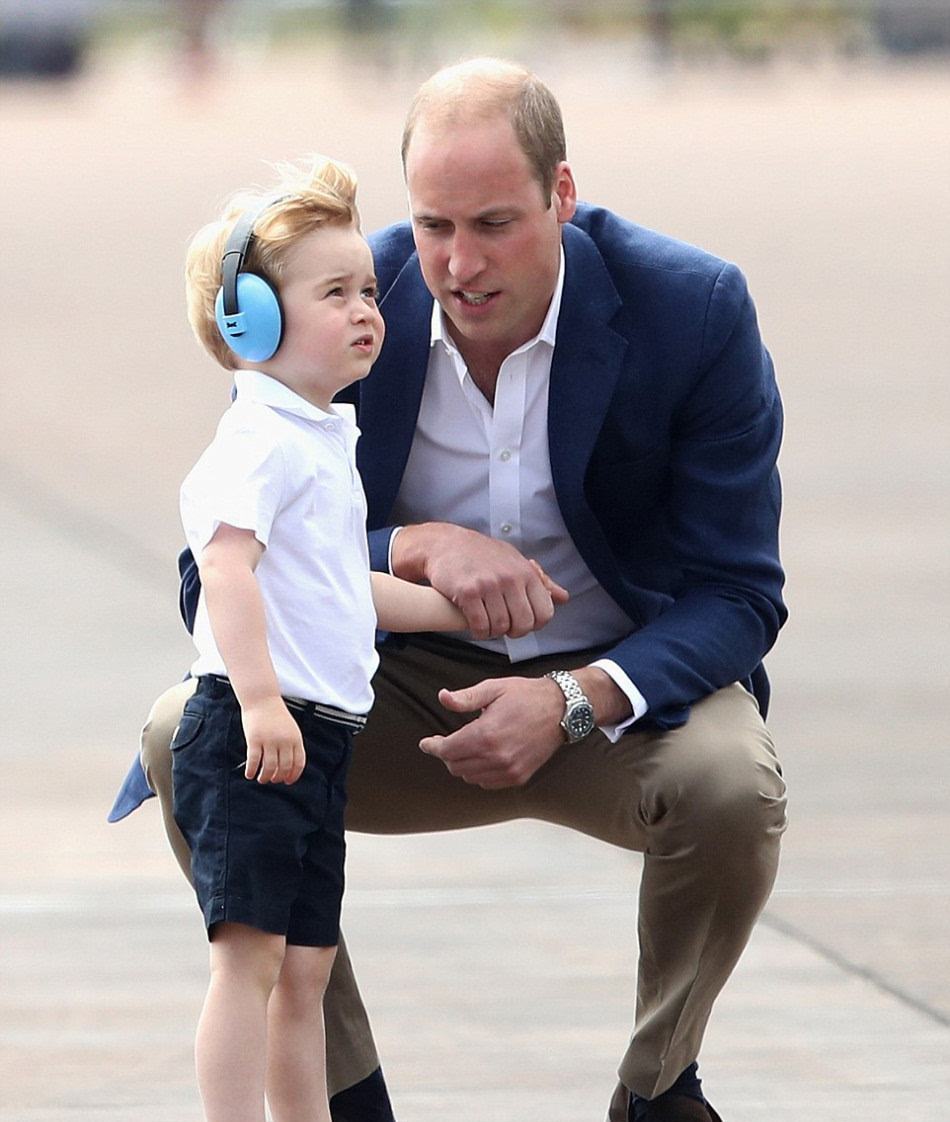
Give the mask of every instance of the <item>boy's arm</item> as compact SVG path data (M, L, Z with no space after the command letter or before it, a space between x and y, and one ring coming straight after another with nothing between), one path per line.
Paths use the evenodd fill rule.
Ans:
M377 616L378 627L383 630L397 632L448 631L464 631L467 626L464 615L445 597L433 588L409 582L385 573L371 572L372 593Z
M442 631L463 631L468 629L465 615L447 598L431 587L406 581L385 573L373 571L370 576L379 629L396 632ZM568 593L553 581L535 561L531 559L530 564L540 580L543 592L550 599L552 612L554 604L566 602Z
M246 777L263 783L274 782L293 783L301 776L305 762L305 753L299 728L284 705L266 642L266 625L263 603L254 573L264 549L252 531L221 524L202 553L198 564L213 634L241 708L242 722L247 743Z

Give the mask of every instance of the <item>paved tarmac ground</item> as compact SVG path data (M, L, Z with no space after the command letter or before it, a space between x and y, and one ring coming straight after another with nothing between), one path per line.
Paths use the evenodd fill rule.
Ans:
M772 724L791 784L791 825L776 893L711 1023L702 1064L708 1091L726 1122L945 1122L950 1115L950 771L947 628L950 575L950 253L950 70L847 64L661 73L615 49L517 44L561 95L581 194L740 262L748 276L787 399L785 554L792 619L769 663L775 685ZM227 380L190 341L179 288L186 239L234 186L269 178L262 163L321 149L357 168L367 229L403 214L397 151L400 120L416 77L402 64L374 73L330 47L288 55L240 54L200 96L182 90L162 52L108 55L74 87L0 89L3 409L0 413L4 717L0 755L0 1122L199 1122L190 1043L205 984L206 944L188 891L165 848L155 802L116 827L103 821L152 697L187 667L191 647L176 618L177 487L227 402ZM521 823L477 832L402 838L351 837L345 921L401 1122L601 1122L632 1017L637 858L548 826Z

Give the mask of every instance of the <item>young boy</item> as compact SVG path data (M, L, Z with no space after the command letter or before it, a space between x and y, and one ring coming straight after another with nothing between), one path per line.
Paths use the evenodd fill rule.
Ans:
M181 511L188 542L199 564L202 592L194 631L196 688L172 745L175 817L191 849L193 879L211 941L211 980L198 1029L195 1060L207 1122L263 1122L265 1095L275 1122L329 1122L325 1077L314 1058L323 1055L322 995L335 951L343 882L345 779L352 735L364 724L373 699L370 680L376 668L374 630L464 630L462 614L435 590L369 572L365 500L355 465L356 426L344 407L330 404L338 390L367 375L384 339L371 254L359 231L354 179L346 169L329 161L306 175L289 176L271 199L240 200L194 238L185 270L190 321L199 339L221 364L235 372L236 399L221 421L216 436L182 486Z

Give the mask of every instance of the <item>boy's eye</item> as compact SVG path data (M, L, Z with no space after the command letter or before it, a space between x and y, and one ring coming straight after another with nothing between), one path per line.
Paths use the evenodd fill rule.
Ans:
M362 289L362 295L366 298L374 301L378 300L379 292L377 285L372 285Z
M342 295L343 291L342 286L333 286L327 293L328 296Z

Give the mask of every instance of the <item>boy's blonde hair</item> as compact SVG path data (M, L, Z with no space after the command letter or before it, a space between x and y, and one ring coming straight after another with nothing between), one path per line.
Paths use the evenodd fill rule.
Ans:
M264 199L273 198L274 203L263 211L254 225L254 236L244 266L244 271L259 274L279 292L281 274L288 249L301 237L324 225L352 225L359 230L359 216L356 207L357 180L349 168L332 160L316 156L307 167L284 165L278 168L280 180L273 190L265 192L244 191L234 196L228 203L221 218L203 227L194 237L187 252L185 272L188 319L198 340L221 365L230 370L237 368L240 361L221 336L215 321L215 300L222 282L221 263L226 243L240 216Z

